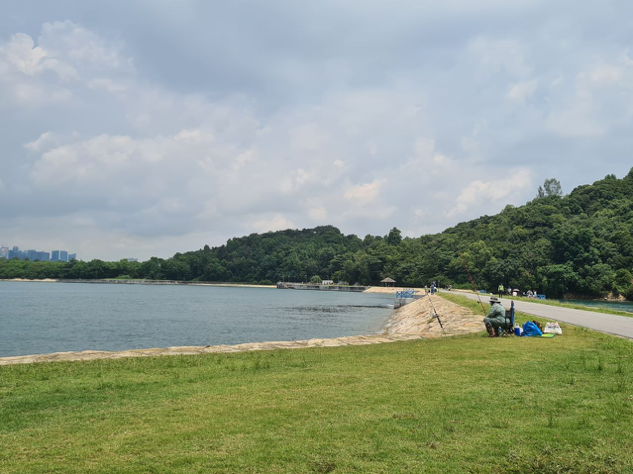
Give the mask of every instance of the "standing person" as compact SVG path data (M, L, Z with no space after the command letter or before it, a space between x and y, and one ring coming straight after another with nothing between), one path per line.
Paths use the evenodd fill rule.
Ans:
M436 290L435 282L434 281L431 285L430 290L431 288L431 295L435 295L434 294Z
M504 291L504 287L502 283L500 283L498 287L498 292L499 298L502 298Z
M486 317L483 321L485 325L487 331L490 337L498 337L501 331L501 327L505 324L505 310L501 304L498 298L494 297L490 297L490 304L491 306L490 311Z

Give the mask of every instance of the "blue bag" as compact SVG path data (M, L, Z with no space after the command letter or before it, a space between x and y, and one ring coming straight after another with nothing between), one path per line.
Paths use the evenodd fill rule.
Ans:
M542 332L533 322L529 321L523 325L523 333L522 335L526 337L542 337Z

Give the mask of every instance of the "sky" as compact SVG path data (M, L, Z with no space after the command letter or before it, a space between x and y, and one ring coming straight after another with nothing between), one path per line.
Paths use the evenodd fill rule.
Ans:
M111 0L101 3L72 0L15 2L0 0L0 243L41 250L67 249L83 260L164 257L256 232L335 224L343 233L385 235L395 225L408 237L439 232L457 223L500 212L507 204L521 205L535 197L538 186L547 178L559 178L564 192L612 174L622 178L633 165L633 1L392 0L304 1Z

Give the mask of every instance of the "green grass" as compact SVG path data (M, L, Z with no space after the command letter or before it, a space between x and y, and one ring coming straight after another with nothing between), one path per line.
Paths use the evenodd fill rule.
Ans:
M181 356L6 366L0 367L0 473L7 473L398 473L610 473L633 472L633 440L630 427L633 420L633 346L630 341L564 325L564 336L548 339L507 337L488 340L485 334L367 346L196 356Z
M631 317L633 317L633 313L619 310L615 310L604 307L593 307L580 304L565 303L553 300L542 300L516 296L504 296L504 298L532 303L575 309L600 313L610 314ZM482 301L488 298L490 294L480 294ZM442 295L446 295L446 292L442 292ZM453 294L460 294L458 291ZM468 293L474 294L472 291Z

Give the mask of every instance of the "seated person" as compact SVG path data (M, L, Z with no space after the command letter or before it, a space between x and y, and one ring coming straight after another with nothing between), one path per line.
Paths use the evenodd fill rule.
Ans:
M491 307L490 311L487 316L483 321L485 324L487 332L488 330L489 337L495 337L500 335L501 329L505 324L505 310L497 297L491 297L490 300Z

